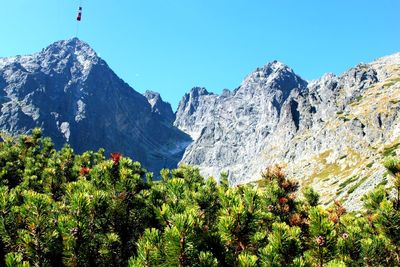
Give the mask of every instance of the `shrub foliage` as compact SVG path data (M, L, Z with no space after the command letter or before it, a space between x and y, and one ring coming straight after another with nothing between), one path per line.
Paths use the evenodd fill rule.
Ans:
M298 183L287 178L279 167L268 168L262 175L262 186L242 185L229 188L225 174L221 178L221 183L217 184L213 178L203 179L198 169L186 166L173 170L162 170L160 181L153 181L152 176L137 163L117 152L106 158L103 150L86 152L79 156L67 145L57 152L51 140L41 136L41 130L35 129L30 136L21 136L15 139L6 138L0 145L0 266L220 266L400 266L400 226L399 181L395 182L396 195L391 199L385 188L380 187L364 197L365 209L357 213L349 213L338 201L326 209L318 205L319 195L309 187L303 190L303 198L298 198ZM393 159L385 164L396 180L400 179L399 162Z

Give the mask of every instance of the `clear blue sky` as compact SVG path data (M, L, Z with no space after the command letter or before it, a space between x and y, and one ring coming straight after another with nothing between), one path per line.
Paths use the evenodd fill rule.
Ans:
M245 76L259 66L276 59L286 63L305 79L316 79L326 72L340 73L360 62L368 62L378 57L400 51L400 0L217 0L83 0L83 17L78 37L89 43L117 74L139 92L149 89L157 91L175 108L184 93L194 86L205 86L209 91L218 92L225 88L235 89ZM57 40L73 37L76 31L76 12L81 0L11 0L0 2L0 57L36 52Z

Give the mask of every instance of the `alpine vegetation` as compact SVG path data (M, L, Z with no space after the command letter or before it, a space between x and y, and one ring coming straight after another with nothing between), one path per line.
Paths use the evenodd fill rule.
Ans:
M278 166L268 168L262 172L262 178L256 185L248 184L229 187L226 173L221 175L219 184L211 177L204 179L197 168L182 166L174 170L165 169L161 171L161 180L153 182L152 175L137 162L117 152L106 154L103 149L76 154L68 144L57 151L51 139L44 137L39 129L33 129L32 134L15 137L4 136L0 146L0 266L10 266L205 266L400 266L400 159L388 158L384 164L390 177L394 179L394 187L386 188L382 185L363 197L363 208L356 212L348 212L338 200L326 208L320 206L319 195L312 188L308 187L299 192L299 183L294 179L289 179Z

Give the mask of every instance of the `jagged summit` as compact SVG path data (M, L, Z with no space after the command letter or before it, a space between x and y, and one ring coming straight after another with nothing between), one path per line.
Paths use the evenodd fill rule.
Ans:
M283 63L276 60L273 61L268 63L261 67L259 67L254 71L248 75L245 79L250 78L268 79L268 78L272 79L283 75L289 75L291 76L300 78L300 77L296 75L294 71L290 67Z
M292 90L296 89L305 90L307 86L307 82L299 76L289 67L281 62L277 61L273 61L257 69L251 73L244 79L239 88L235 90L235 94L245 96L245 95L264 94L277 94L281 95L281 101L288 97Z
M160 94L157 92L150 90L146 90L144 94L147 98L154 99L156 99L161 98Z
M47 54L49 53L53 54L57 54L61 56L74 55L77 57L81 56L86 58L87 59L98 60L99 58L97 54L91 47L89 44L75 37L75 38L64 40L58 41L48 46L47 48L43 49L41 53Z
M82 50L91 50L91 52L95 53L93 49L91 48L89 44L82 40L76 37L73 37L73 38L62 40L57 41L42 50L43 51L58 49L73 51Z
M158 92L155 92L147 89L144 95L147 99L151 107L153 113L159 116L161 120L167 122L167 124L172 125L175 119L175 115L170 104L170 103L164 101Z
M63 72L66 68L71 69L71 73L77 76L83 76L79 79L85 78L91 70L92 66L101 62L105 64L105 62L101 60L93 49L86 43L77 38L72 38L67 40L62 40L55 42L37 53L30 55L19 56L4 58L0 58L0 67L7 67L7 65L21 66L23 70L30 73L41 72L48 74L52 72L59 73Z
M86 76L89 72L92 66L102 61L98 56L94 50L86 43L77 38L72 38L72 39L57 41L41 51L38 55L37 60L44 63L42 63L42 67L47 68L46 62L51 66L48 67L54 67L54 64L60 65L56 67L73 67L77 69L82 75ZM73 64L66 64L71 63Z
M208 92L206 88L204 87L196 87L198 86L194 87L190 90L190 95L194 96L207 95L214 94L209 92Z
M27 55L20 55L8 57L0 57L0 62L9 62L13 60L18 60L35 58L39 55L47 54L51 53L52 54L64 54L62 55L78 53L80 54L83 53L89 54L87 55L97 56L96 52L91 48L89 44L83 41L76 37L68 39L64 40L60 40L53 43L44 48L39 52Z
M261 68L257 68L257 70L263 70L265 76L267 76L275 72L289 72L294 73L294 71L289 67L285 64L279 61L275 60L266 64Z

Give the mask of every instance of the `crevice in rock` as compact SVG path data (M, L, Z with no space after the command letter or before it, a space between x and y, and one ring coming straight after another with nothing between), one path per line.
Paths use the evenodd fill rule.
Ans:
M362 123L361 124L362 133L363 137L367 135L366 134L365 130L364 130L366 126Z
M297 131L298 129L299 131L300 116L300 112L298 110L298 102L297 102L293 100L290 103L290 107L293 121L295 125Z
M377 118L378 120L379 129L380 128L382 128L382 121L381 114L379 113Z

